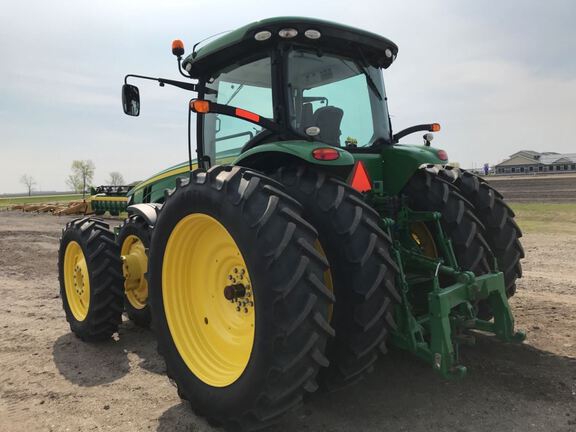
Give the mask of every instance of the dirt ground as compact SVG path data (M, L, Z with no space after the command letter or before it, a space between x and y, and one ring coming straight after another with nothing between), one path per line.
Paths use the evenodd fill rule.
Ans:
M445 381L435 376L428 366L401 352L393 352L382 361L369 379L343 392L311 395L309 402L288 417L272 431L460 431L576 431L576 234L541 234L527 233L523 241L527 254L517 296L512 301L518 327L528 331L528 339L523 345L506 345L489 338L480 339L478 345L463 351L464 364L469 366L470 376L460 381ZM85 344L72 335L65 320L58 292L56 256L60 231L68 218L3 211L0 215L0 431L83 431L102 430L179 432L214 430L179 401L175 390L166 377L163 361L157 354L153 334L124 321L116 340L100 344Z

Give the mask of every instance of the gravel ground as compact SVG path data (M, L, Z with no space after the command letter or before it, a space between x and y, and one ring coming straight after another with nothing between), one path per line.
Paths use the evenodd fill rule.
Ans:
M434 375L428 366L401 352L393 352L380 363L369 379L343 392L312 395L304 406L288 416L274 431L471 431L576 431L576 259L576 234L526 234L523 242L527 252L524 277L512 302L518 326L528 331L528 339L523 345L506 345L489 338L481 338L477 345L463 351L464 363L469 366L470 376L460 381L445 381ZM124 321L116 340L100 344L83 343L72 335L65 320L58 292L56 256L60 231L68 218L3 211L0 219L0 431L89 431L94 430L151 431L214 431L182 404L165 375L165 366L156 352L153 334Z

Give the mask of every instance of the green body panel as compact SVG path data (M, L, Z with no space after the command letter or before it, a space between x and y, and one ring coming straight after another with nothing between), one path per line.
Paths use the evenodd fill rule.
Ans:
M243 163L259 155L264 157L267 154L280 153L289 156L295 157L307 163L324 166L352 166L355 162L353 155L343 149L330 146L319 142L301 141L282 141L259 145L243 153L234 160L233 164L243 165ZM319 148L329 148L338 151L339 155L338 159L331 161L316 160L312 155L312 151Z
M361 160L364 164L374 185L375 192L381 195L393 196L399 194L409 180L419 168L422 164L437 164L444 165L448 162L440 160L437 155L437 149L425 146L405 145L398 144L390 146L384 146L380 154L370 153L354 153L355 160Z
M174 188L176 184L176 178L185 177L189 171L189 161L185 161L164 170L139 183L126 195L131 198L130 204L136 204L144 202L160 202L163 200L164 190ZM220 153L216 155L216 163L223 164L231 163L236 157L237 151L229 152ZM192 169L198 168L195 158L192 162Z
M284 141L260 145L238 156L238 151L221 152L216 155L216 163L221 164L228 164L250 166L252 161L259 157L284 155L286 161L290 158L297 158L306 163L324 166L351 167L354 163L354 157L346 150L328 146L324 144L305 141ZM175 187L177 177L185 177L189 169L189 163L186 161L164 170L137 184L127 195L131 197L130 204L136 204L144 202L163 202L164 190ZM312 151L317 148L329 148L337 150L340 154L339 158L333 161L322 161L313 158ZM194 159L192 169L198 168Z
M435 164L445 165L448 161L439 159L435 148L425 146L405 145L398 144L391 146L384 146L382 153L382 177L384 192L387 195L398 195L409 180L419 168L423 164Z

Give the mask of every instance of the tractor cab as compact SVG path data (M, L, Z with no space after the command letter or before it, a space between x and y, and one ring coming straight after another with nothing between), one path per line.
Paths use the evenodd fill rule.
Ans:
M381 69L390 66L397 53L397 46L387 39L370 33L323 21L312 19L277 18L251 24L211 43L188 56L183 63L184 69L193 77L198 79L199 98L208 101L212 108L198 119L198 142L202 144L204 154L213 161L221 155L234 156L264 143L291 140L312 141L349 149L375 147L392 141Z
M255 22L222 36L199 48L195 45L192 53L181 62L184 48L178 40L172 51L178 57L179 69L184 76L197 80L197 84L187 84L169 80L157 79L161 84L170 84L198 92L198 98L191 102L191 110L197 113L197 145L199 160L207 161L207 165L231 161L241 154L265 143L297 142L301 144L308 141L346 150L377 153L382 146L393 142L381 69L389 67L396 57L398 49L394 43L381 36L343 25L317 19L285 17ZM139 115L139 104L133 104L139 91L126 83L124 91L125 113L132 115Z

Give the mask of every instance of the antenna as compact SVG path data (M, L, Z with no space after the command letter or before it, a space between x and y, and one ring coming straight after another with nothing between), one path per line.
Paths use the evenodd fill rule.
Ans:
M211 39L215 37L223 34L228 33L233 30L225 30L227 31L220 32L212 35L200 41L193 45L192 58L195 58L197 54L196 49L199 45L206 41Z

